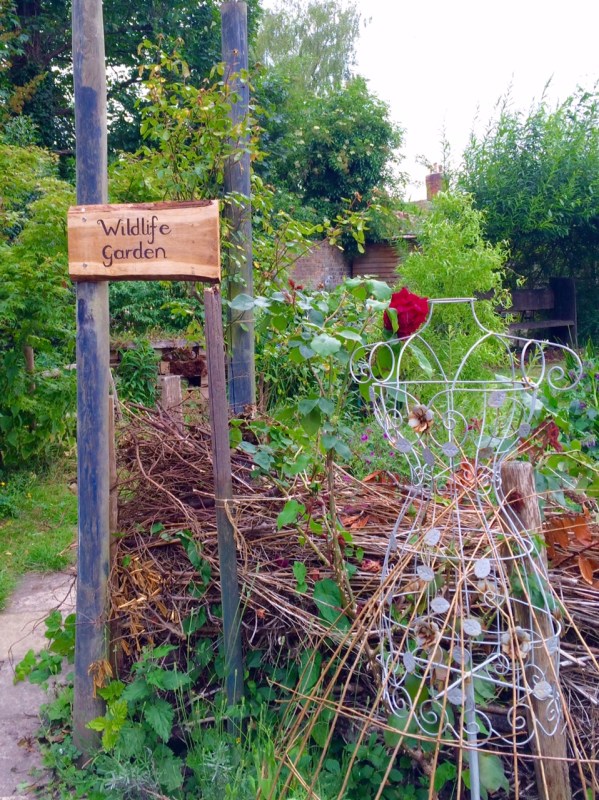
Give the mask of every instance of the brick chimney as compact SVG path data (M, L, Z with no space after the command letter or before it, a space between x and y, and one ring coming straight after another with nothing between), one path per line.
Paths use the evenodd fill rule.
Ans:
M425 180L426 186L427 201L430 201L443 189L444 175L435 164L433 168L434 171L427 175Z

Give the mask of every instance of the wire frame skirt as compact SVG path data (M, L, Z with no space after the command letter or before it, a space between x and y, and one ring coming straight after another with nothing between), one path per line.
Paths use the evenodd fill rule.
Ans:
M538 392L545 382L559 392L572 388L583 373L579 355L563 346L550 345L554 359L556 347L569 356L573 371L547 360L547 343L529 339L517 350L515 338L488 330L477 318L474 299L431 300L429 315L421 330L406 339L382 342L358 349L350 365L355 381L368 384L375 416L391 446L402 455L410 470L409 488L390 538L382 570L380 603L381 641L379 653L384 699L397 724L413 736L463 748L468 753L470 793L477 800L481 795L479 751L500 752L564 732L567 714L559 689L558 670L561 607L551 590L539 540L523 527L503 485L502 468L531 433ZM479 335L449 375L426 336L434 315L446 304L468 304ZM507 368L490 380L470 379L472 365L483 351L500 355ZM423 375L416 380L403 379L410 361L421 365Z

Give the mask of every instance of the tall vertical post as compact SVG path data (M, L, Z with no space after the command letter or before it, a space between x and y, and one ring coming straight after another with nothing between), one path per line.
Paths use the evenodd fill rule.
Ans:
M567 757L568 749L565 731L563 726L552 735L545 734L545 730L551 730L554 724L552 717L554 712L547 703L537 700L533 692L529 701L535 714L527 713L529 730L534 731L531 747L536 757L534 765L539 799L544 800L568 800L572 798ZM524 533L539 533L542 529L542 521L536 492L533 467L530 463L511 461L503 464L501 471L502 489L507 502L504 513L509 523L516 523ZM548 647L539 646L533 649L532 666L537 667L551 685L560 702L561 696L559 685L559 647L551 655ZM555 636L552 623L541 613L535 615L533 610L517 603L515 616L518 623L527 628L532 624L540 640L549 641ZM540 556L543 570L547 569L547 554L542 552Z
M102 701L96 695L94 681L94 665L100 665L107 658L106 623L110 536L109 531L109 340L108 282L77 282L76 314L77 318L77 418L79 525L74 702L74 734L76 746L85 753L95 748L98 735L87 729L86 724L104 711ZM81 205L107 203L107 156L106 89L102 0L72 0L72 32L75 106L77 203Z
M238 194L240 202L229 204L227 212L230 226L229 283L229 298L234 299L240 292L253 296L253 272L250 175L250 152L243 152L240 157L230 158L225 168L225 191ZM222 55L226 71L227 81L235 100L231 105L231 120L236 125L241 125L249 114L249 87L247 82L239 79L239 72L248 69L247 7L245 2L222 2L221 9L222 31ZM256 397L253 311L229 311L229 337L230 351L229 374L229 402L234 412L241 412L247 404L254 405ZM248 136L243 136L236 141L241 147L248 142Z
M233 706L241 699L243 692L243 673L240 598L237 567L237 554L233 526L226 505L232 498L232 474L226 393L224 337L222 327L222 308L220 291L216 288L204 291L205 313L205 332L207 359L214 482L223 624L224 653L225 657L225 685L228 704Z

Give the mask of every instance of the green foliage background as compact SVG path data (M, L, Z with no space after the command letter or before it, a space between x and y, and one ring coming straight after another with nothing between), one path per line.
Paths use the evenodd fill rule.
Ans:
M458 185L472 194L475 206L485 213L484 235L493 243L505 242L510 252L510 264L514 272L512 282L520 275L532 286L546 283L550 276L567 275L576 278L578 290L580 338L599 336L599 317L596 300L599 293L599 274L597 270L597 253L599 246L599 93L596 87L588 91L580 89L554 109L543 99L526 114L512 109L508 97L503 100L496 117L481 137L473 136L464 155L464 167Z
M74 430L74 373L62 370L61 366L73 360L74 339L73 290L67 278L66 234L66 210L74 200L73 188L56 178L56 160L43 150L0 145L0 194L4 201L0 213L0 433L0 469L34 462L68 441ZM36 368L34 374L26 373L24 347L32 347L36 355Z
M430 298L475 298L486 295L490 298L475 302L476 314L482 325L492 331L505 332L508 325L498 312L498 307L508 305L508 295L503 286L507 253L501 244L491 244L484 239L484 215L473 207L472 199L463 193L440 193L434 200L430 212L423 216L418 235L420 247L404 260L399 267L401 283L417 294ZM453 374L467 351L481 337L481 330L473 317L469 303L436 307L427 339L448 374ZM489 375L500 363L501 353L492 345L485 345L470 356L464 377L479 379Z

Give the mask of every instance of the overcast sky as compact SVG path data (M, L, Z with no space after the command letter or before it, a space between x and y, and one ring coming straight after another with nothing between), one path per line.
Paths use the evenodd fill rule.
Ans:
M553 0L507 0L492 3L486 0L357 0L357 5L370 21L362 33L358 49L358 71L369 80L370 88L390 105L394 119L406 129L404 168L412 179L407 193L414 200L425 196L424 179L426 169L414 161L421 154L430 162L441 161L441 142L443 129L452 149L454 160L458 162L477 114L482 128L492 116L496 101L511 87L514 108L527 110L535 98L539 98L547 81L551 78L548 94L552 105L568 96L580 84L589 90L599 78L599 0L574 0L558 3Z

